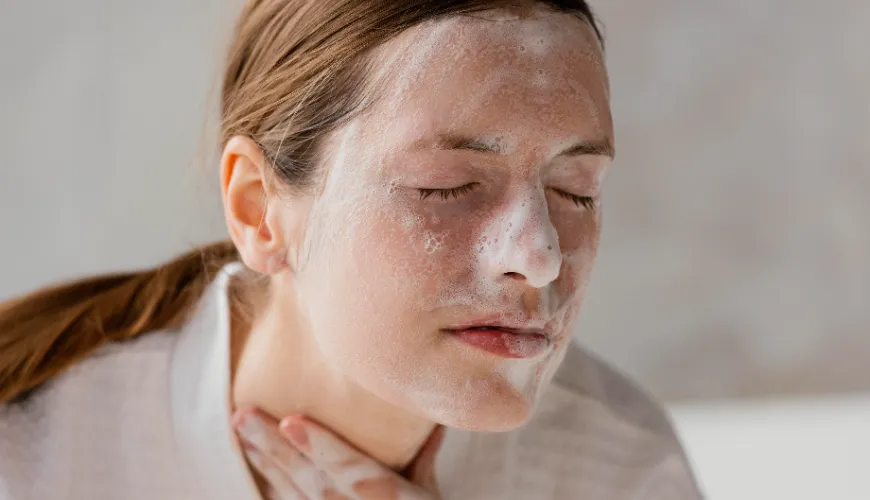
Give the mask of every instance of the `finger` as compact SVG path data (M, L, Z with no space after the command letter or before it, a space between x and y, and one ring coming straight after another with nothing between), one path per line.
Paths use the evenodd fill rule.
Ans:
M308 500L295 486L284 473L273 461L262 454L259 450L249 443L245 442L243 444L246 457L251 464L263 477L267 481L268 497L273 500Z
M315 465L288 442L286 438L278 431L277 424L275 420L259 411L252 410L239 413L234 419L234 424L239 434L280 470L302 494L311 499L319 499L323 497L323 493L328 485Z
M380 484L387 480L395 485L398 476L392 471L356 449L351 445L324 428L310 420L303 417L293 417L282 420L279 429L300 451L320 469L326 473L331 481L341 493L357 497L356 487L362 483L375 483Z

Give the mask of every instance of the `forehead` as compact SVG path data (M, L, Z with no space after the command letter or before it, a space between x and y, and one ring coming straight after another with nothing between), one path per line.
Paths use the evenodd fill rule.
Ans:
M607 77L601 48L593 29L578 16L536 9L521 15L506 11L495 11L472 15L456 16L414 27L380 48L375 55L377 71L373 78L382 84L381 98L371 109L371 119L377 121L382 140L408 141L421 139L424 135L447 130L478 134L491 133L518 143L523 140L563 142L579 136L586 139L607 139L612 134Z

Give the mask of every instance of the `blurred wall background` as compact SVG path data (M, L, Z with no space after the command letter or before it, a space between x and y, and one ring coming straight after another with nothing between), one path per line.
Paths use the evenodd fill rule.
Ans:
M606 225L600 260L577 337L640 380L657 395L673 400L870 390L870 78L870 3L860 0L658 0L592 0L606 27L619 157L607 185ZM207 104L216 94L220 60L239 1L0 0L0 275L0 300L65 277L155 264L193 246L224 236L208 132L215 117Z

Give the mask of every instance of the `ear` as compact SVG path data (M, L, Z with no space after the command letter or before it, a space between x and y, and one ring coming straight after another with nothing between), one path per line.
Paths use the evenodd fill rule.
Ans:
M276 195L270 187L268 176L270 167L259 145L249 137L235 136L228 141L223 151L221 161L221 187L225 218L230 235L238 250L243 261L250 269L265 274L276 274L286 267L286 249Z

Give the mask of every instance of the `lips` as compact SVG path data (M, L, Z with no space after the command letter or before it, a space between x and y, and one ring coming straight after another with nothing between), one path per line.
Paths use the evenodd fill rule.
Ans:
M531 358L539 356L548 350L551 344L551 338L541 330L512 328L500 326L484 325L445 330L461 342L484 351L504 358L517 359Z

